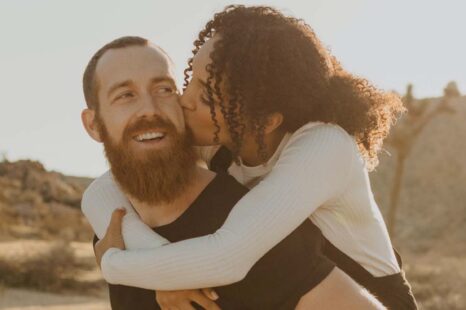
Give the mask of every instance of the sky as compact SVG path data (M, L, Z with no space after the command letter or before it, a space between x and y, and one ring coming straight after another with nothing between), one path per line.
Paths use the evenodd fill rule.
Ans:
M314 29L321 40L350 72L366 78L382 89L404 93L407 83L413 83L415 97L442 96L444 86L451 80L456 81L461 92L466 92L466 40L461 37L466 29L466 2L461 0L318 0L254 1L157 1L151 0L129 1L107 0L0 0L0 88L2 96L0 100L0 155L10 160L28 159L39 160L48 169L71 175L96 177L106 171L107 166L101 145L90 139L81 125L80 113L85 106L81 83L83 71L92 54L107 42L124 35L135 35L146 37L166 50L177 66L177 77L180 85L187 58L191 55L192 42L204 25L216 13L232 3L271 5L290 15L304 19Z

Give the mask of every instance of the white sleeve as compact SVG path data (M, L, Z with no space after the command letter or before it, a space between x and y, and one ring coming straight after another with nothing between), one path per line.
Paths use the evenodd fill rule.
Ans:
M165 245L159 248L147 250L125 251L113 248L105 253L102 260L102 272L105 279L110 283L160 290L174 290L221 286L242 280L257 261L265 254L294 230L325 202L340 195L345 189L349 177L355 150L354 142L344 130L334 125L323 124L293 135L270 174L239 201L234 207L222 227L212 234Z
M152 229L145 225L131 205L129 201L119 188L110 172L106 172L105 174L94 180L86 190L83 195L81 206L82 211L99 239L103 238L109 224L112 212L117 208L124 207L127 212L123 219L122 232L126 248L132 250L146 248L154 248L169 243L166 239L155 233Z

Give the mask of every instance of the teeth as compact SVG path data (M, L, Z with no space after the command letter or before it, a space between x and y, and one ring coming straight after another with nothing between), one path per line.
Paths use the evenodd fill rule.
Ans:
M144 133L137 136L136 135L136 140L140 142L145 140L149 140L153 139L160 138L164 137L164 134L159 132L147 132L149 133Z

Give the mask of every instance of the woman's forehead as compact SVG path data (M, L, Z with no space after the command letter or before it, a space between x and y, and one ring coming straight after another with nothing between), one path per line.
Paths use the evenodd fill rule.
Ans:
M211 39L210 39L204 43L196 54L193 59L193 75L200 76L204 76L207 74L206 70L206 66L212 61L210 55L214 48L214 45L217 40L215 36Z

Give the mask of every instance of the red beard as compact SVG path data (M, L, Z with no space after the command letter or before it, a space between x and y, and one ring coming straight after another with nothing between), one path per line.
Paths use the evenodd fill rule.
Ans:
M103 121L97 116L97 121L106 156L110 165L112 173L118 183L124 192L138 201L149 204L170 203L184 191L193 178L196 162L196 156L192 146L189 133L180 134L170 121L158 117L150 119L144 118L133 124L129 124L124 130L121 142L115 144L110 137ZM156 150L146 150L144 154L134 154L129 143L134 143L133 138L137 132L152 130L162 130L166 133L164 139L169 139L167 146Z

